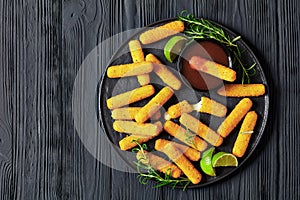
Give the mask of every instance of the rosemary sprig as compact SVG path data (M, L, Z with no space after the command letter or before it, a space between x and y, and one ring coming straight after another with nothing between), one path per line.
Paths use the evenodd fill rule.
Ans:
M194 145L192 146L196 148L195 141L194 143L194 139L196 135L197 134L193 134L188 128L187 126L186 129L185 136L186 138L185 139L187 143L192 145Z
M164 186L170 186L174 189L178 184L183 185L183 190L187 189L186 188L191 182L188 178L182 177L177 178L179 179L175 179L170 176L172 172L169 168L163 177L159 172L152 167L149 160L144 152L147 148L146 144L141 145L141 144L136 141L132 141L137 143L138 147L131 150L134 152L141 151L142 155L140 159L136 162L133 162L136 164L138 173L138 178L140 183L143 184L147 184L149 180L153 180L157 182L157 183L154 187L156 188Z
M250 67L245 66L247 65L242 62L242 53L239 48L237 42L242 36L238 36L232 39L230 36L226 35L223 29L213 24L209 21L202 18L198 19L184 9L177 18L185 23L185 29L184 33L190 37L194 39L213 39L231 48L227 48L233 53L234 61L237 65L242 71L242 84L246 83L244 82L250 83L250 78L256 74L256 71L254 67L257 63L253 63Z

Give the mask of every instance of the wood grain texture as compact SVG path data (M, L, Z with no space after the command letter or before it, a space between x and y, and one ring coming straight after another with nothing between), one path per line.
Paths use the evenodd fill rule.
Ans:
M8 78L11 77L11 68L9 67L10 63L13 59L9 54L9 52L5 53L0 53L0 116L0 199L8 199L12 196L12 192L10 186L12 184L13 178L12 169L13 171L12 160L12 111L11 113L12 105L12 96L11 94L12 90L11 85L12 81ZM9 39L11 36L11 32L7 31L4 27L11 27L10 23L7 19L9 16L8 6L4 2L0 2L0 40L0 50L8 49L11 45Z
M22 2L18 1L1 1L1 28L1 49L1 86L4 90L1 93L1 102L4 109L0 114L6 118L2 121L6 128L4 134L8 134L9 141L7 141L8 152L12 152L12 156L7 157L9 162L3 162L5 168L1 172L1 179L0 188L5 190L0 193L1 199L44 199L49 198L57 199L60 195L59 191L61 183L61 156L60 152L61 146L60 140L61 134L59 121L60 121L61 110L56 102L60 101L58 88L59 84L59 74L61 44L59 30L60 24L59 20L61 11L60 4L56 2L47 3L46 1L37 2L33 1ZM5 138L1 130L1 139Z
M109 1L93 0L55 1L14 0L0 2L0 99L0 199L296 199L300 199L299 148L300 139L298 135L300 127L299 83L300 3L296 0L235 1L227 0L196 1L176 0L149 0L141 1L113 0ZM198 16L216 21L226 26L242 36L258 57L269 82L270 106L270 116L264 136L255 154L235 175L208 187L183 191L166 187L154 189L151 182L147 185L139 184L135 174L120 172L105 166L93 157L85 148L74 129L71 100L74 81L82 61L97 44L114 35L123 31L145 26L156 21L176 16L184 8ZM113 46L106 55L112 54L114 50Z
M278 8L278 30L279 52L277 61L280 75L278 78L280 96L282 96L279 101L277 113L280 113L277 130L279 136L278 141L279 171L279 181L281 186L278 186L278 190L279 198L289 197L300 198L300 194L299 189L300 181L299 179L300 175L299 171L300 163L298 160L300 151L298 145L300 141L299 132L300 125L299 120L300 100L299 96L300 88L300 83L299 79L300 71L299 49L300 39L300 31L299 29L300 25L299 21L300 13L299 9L300 5L300 1L279 1ZM284 186L290 186L288 187L282 187Z

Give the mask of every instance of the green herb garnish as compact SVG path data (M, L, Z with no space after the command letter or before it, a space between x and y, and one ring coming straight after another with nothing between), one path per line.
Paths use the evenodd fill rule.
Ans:
M186 138L185 139L188 144L193 145L194 148L196 148L195 141L194 143L194 139L196 135L197 134L193 134L188 128L189 127L186 127L186 130L185 134Z
M232 38L224 33L223 29L213 24L209 21L202 18L198 19L191 14L184 10L179 14L178 19L185 23L185 29L184 33L190 37L194 39L213 39L231 48L227 48L232 52L234 58L233 62L237 64L237 65L242 71L242 84L246 83L244 82L250 83L250 78L256 74L256 71L254 67L257 63L253 63L250 67L245 66L247 65L242 62L242 53L238 46L237 41L242 37L239 36Z
M147 147L146 144L141 145L141 144L136 141L133 141L137 143L138 147L131 150L134 152L141 151L142 155L140 159L136 162L133 162L136 164L138 173L139 173L138 178L140 183L143 184L147 184L149 180L153 180L157 182L157 183L154 187L156 188L164 186L170 186L174 189L178 184L183 186L183 190L187 189L186 188L191 182L188 178L182 177L175 179L171 177L171 173L173 172L169 168L163 177L159 172L152 167L149 160L146 155L144 151Z

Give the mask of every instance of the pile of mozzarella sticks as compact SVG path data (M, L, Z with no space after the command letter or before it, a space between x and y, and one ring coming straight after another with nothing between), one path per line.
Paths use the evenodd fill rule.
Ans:
M131 40L128 45L133 63L109 66L107 70L107 77L110 78L136 77L140 86L132 90L121 93L107 99L107 106L112 112L111 116L114 120L113 129L118 132L127 135L119 141L120 150L129 150L140 144L148 142L150 140L155 139L155 150L160 151L168 157L170 161L152 153L144 150L143 155L140 150L136 156L139 161L146 162L141 156L147 156L147 161L155 169L163 173L171 172L170 175L175 178L185 175L193 184L198 184L202 178L201 174L192 163L194 161L199 161L202 152L210 145L218 147L222 145L223 141L242 120L243 120L239 133L232 149L232 153L238 157L243 157L254 129L257 119L257 115L255 111L251 111L252 105L251 99L246 97L259 96L265 94L265 88L263 84L226 84L216 92L220 95L230 97L243 97L228 115L226 106L207 97L203 96L198 104L192 105L186 100L177 103L168 107L166 113L161 113L161 108L174 94L174 90L180 90L182 84L178 77L170 71L166 65L162 64L158 58L151 53L145 56L143 50L143 46L155 42L184 31L184 23L180 21L173 21L166 24L144 32L139 36L139 40ZM221 65L217 65L217 71L208 67L213 64L209 61L198 60L200 58L192 58L191 62L198 69L222 79L226 81L233 82L236 77L235 71ZM225 118L217 130L213 130L190 114L193 111L201 112ZM166 85L159 91L155 91L155 88L150 83L150 73L156 74ZM163 131L178 140L178 142L157 138ZM143 107L132 107L130 104L152 97ZM171 119L179 119L180 125L176 123Z

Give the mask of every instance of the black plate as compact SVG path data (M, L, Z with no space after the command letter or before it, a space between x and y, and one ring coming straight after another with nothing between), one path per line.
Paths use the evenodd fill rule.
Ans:
M243 62L250 64L256 62L257 64L255 67L257 71L256 75L251 78L251 83L263 83L266 87L266 95L259 97L251 97L253 104L252 110L256 111L258 115L258 120L253 134L246 152L243 158L238 159L239 163L239 167L229 167L217 168L216 171L217 176L215 177L206 176L201 170L198 162L193 163L198 170L202 173L203 177L200 183L196 185L191 185L187 188L193 188L205 186L216 182L226 177L234 172L245 163L248 158L253 154L263 134L266 124L268 115L269 103L268 86L262 67L252 51L245 43L243 40L238 40L238 44L242 51L245 50L243 57ZM136 77L122 79L109 79L105 72L98 86L98 96L96 104L98 113L100 118L100 122L104 128L107 136L114 146L118 147L118 141L125 137L125 134L119 133L113 130L112 125L114 120L111 117L111 112L106 105L106 100L114 95L139 87ZM195 91L183 84L183 88L173 97L164 105L164 109L166 109L171 105L176 103L182 100L192 92L195 93L195 97L187 99L192 103L195 103L199 101L201 96L207 96L221 103L225 103L228 109L228 113L231 111L241 98L228 98L217 95L215 91L206 92L200 91ZM138 35L144 30L142 30L134 35L123 44L112 57L108 65L108 66L112 65L128 63L132 62L128 47L129 40L138 38ZM164 57L163 50L161 50L168 39L166 39L151 45L143 46L145 55L152 53L155 55L165 64L176 70L176 61L172 64L168 63ZM216 152L220 151L231 152L232 148L240 127L239 124L228 137L224 141L220 147L216 148ZM210 127L215 131L223 119L204 114L193 112L192 115L199 118L203 122L210 125ZM123 154L122 151L117 151L122 159L127 162L130 167L137 169L133 163L135 159L134 155ZM156 91L163 87L163 83L154 76L151 76L151 80L154 84ZM212 22L213 24L217 25L223 29L225 33L233 37L237 36L233 32L218 23ZM168 19L149 25L149 27L158 26L176 19ZM131 105L132 106L144 106L149 100L151 97ZM166 133L164 132L157 137L160 138L174 139ZM146 143L150 151L154 149L154 142L153 140ZM238 77L236 83L242 82Z

